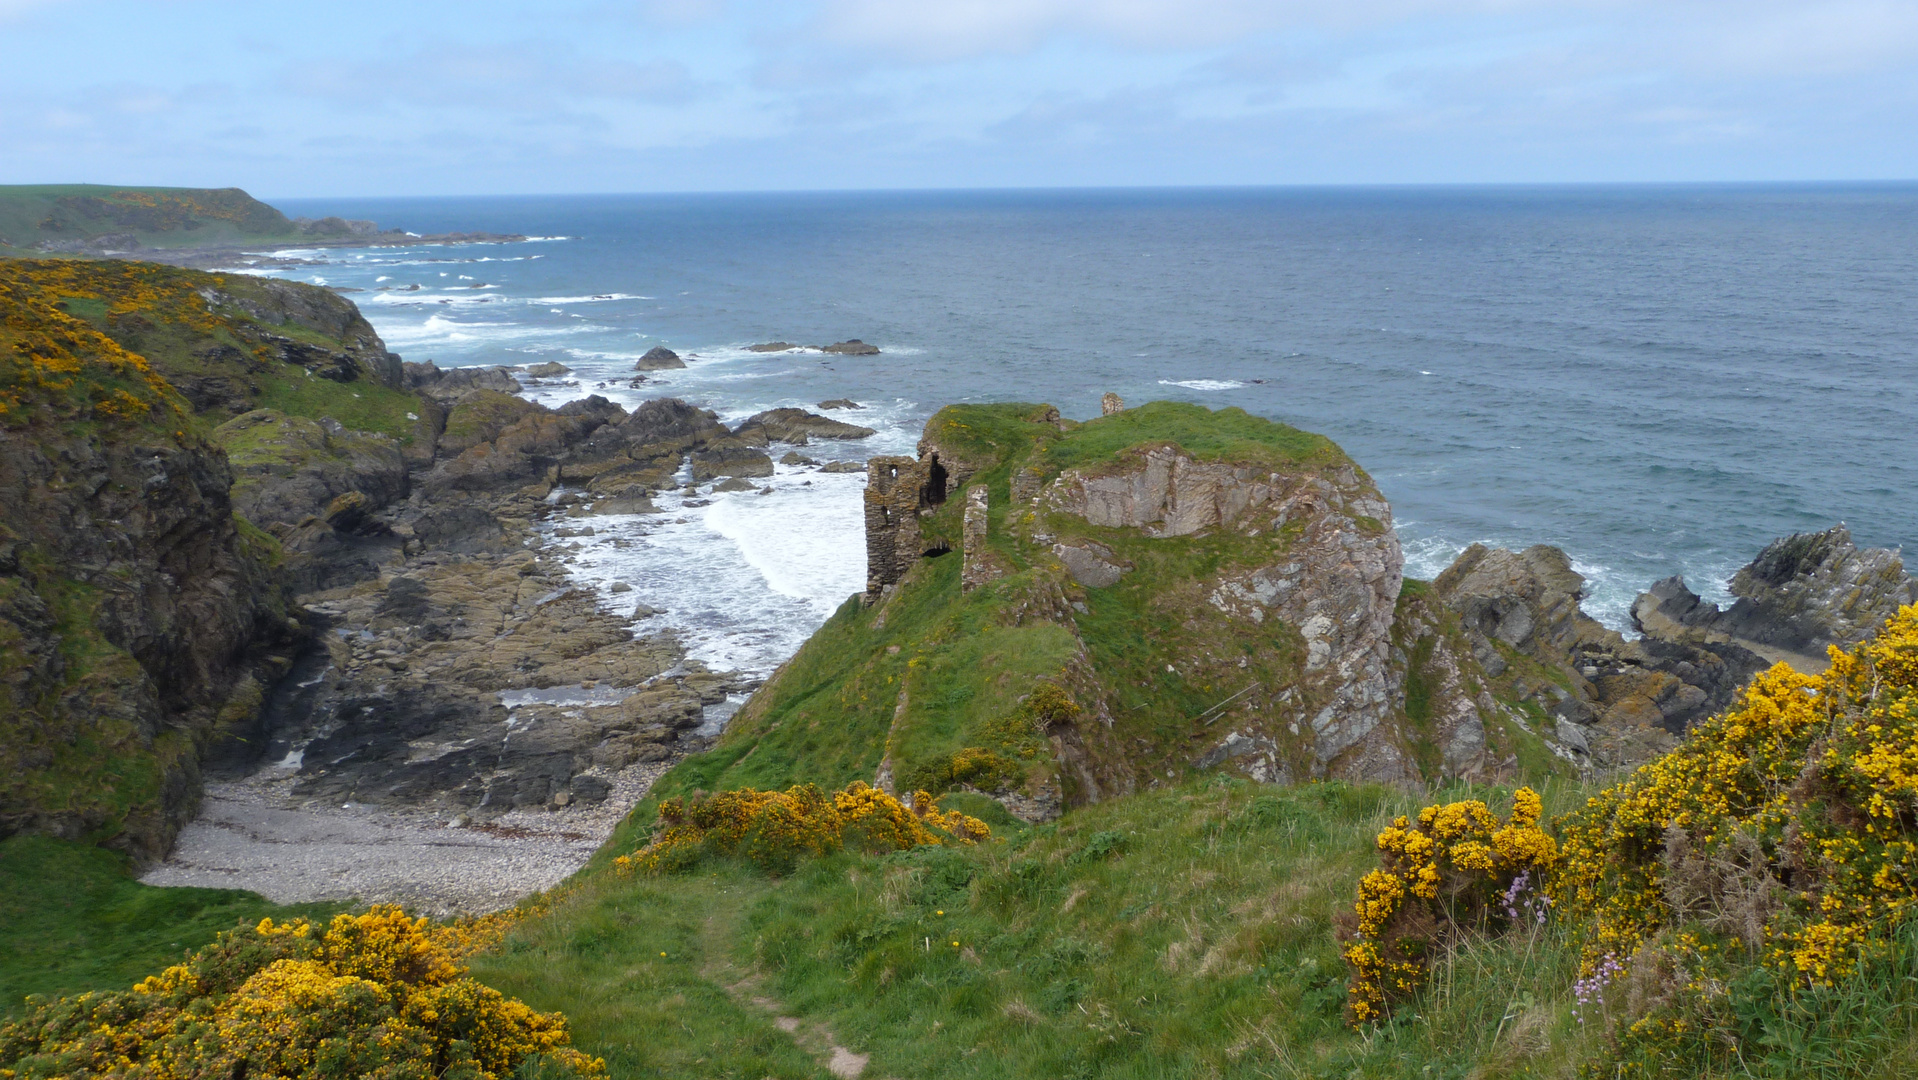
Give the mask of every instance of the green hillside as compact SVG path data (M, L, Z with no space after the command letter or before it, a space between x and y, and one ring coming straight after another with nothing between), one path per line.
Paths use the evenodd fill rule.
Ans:
M61 250L81 251L86 243L101 237L119 237L149 248L208 246L257 239L289 239L299 234L294 224L279 211L236 188L208 189L71 184L63 185L0 185L0 254L23 254L41 244L62 245ZM108 246L130 251L134 245L121 240Z

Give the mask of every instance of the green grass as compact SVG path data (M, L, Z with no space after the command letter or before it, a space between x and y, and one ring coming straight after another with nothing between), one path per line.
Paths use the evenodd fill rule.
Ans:
M898 1077L1378 1077L1568 1075L1597 1040L1570 1016L1568 992L1577 954L1547 932L1475 944L1440 963L1435 994L1388 1027L1358 1034L1343 1023L1345 970L1333 936L1333 917L1350 908L1356 879L1375 864L1374 834L1396 814L1415 811L1425 796L1389 788L1331 783L1282 788L1211 777L1082 809L1053 824L1032 829L1003 819L998 839L975 848L924 848L888 856L832 855L775 880L722 860L673 877L622 877L600 867L474 967L478 977L538 1008L566 1011L581 1049L607 1057L613 1076L812 1076L751 996L835 1034L840 1044L872 1056L867 1075ZM1578 802L1581 788L1548 791L1554 808ZM947 804L990 812L983 805L956 796ZM750 987L730 996L723 988L751 978ZM1504 793L1473 792L1502 806Z
M1334 464L1349 460L1330 439L1255 416L1233 406L1215 411L1186 403L1158 401L1083 423L1047 447L1046 463L1052 470L1107 463L1130 447L1159 442L1174 442L1196 459L1256 462L1295 467L1307 464Z
M46 184L38 185L0 185L0 242L25 250L41 239L73 239L104 234L133 233L147 246L162 247L238 241L249 238L283 238L295 235L294 226L281 212L235 188L212 189L84 184ZM138 207L127 195L155 196L189 212L183 217ZM184 227L189 218L196 227Z
M343 908L337 905L279 906L253 893L231 890L149 887L134 881L124 857L97 847L43 837L17 836L0 841L0 1012L13 1013L27 994L66 995L94 990L123 989L212 941L217 932L264 918L326 917Z

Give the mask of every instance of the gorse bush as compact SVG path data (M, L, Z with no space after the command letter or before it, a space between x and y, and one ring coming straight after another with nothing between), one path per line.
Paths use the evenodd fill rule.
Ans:
M143 357L127 350L94 327L60 309L64 298L100 298L71 263L0 260L0 421L19 422L36 409L51 406L72 416L134 422L153 416L177 422L188 414L187 403ZM114 297L109 312L121 315L162 300L162 291L148 282L160 273L123 272L128 288ZM211 323L202 301L192 316L199 322ZM164 297L191 311L191 305L174 296Z
M106 1077L169 1080L207 1077L414 1080L496 1080L513 1075L528 1059L542 1058L548 1075L587 1076L603 1073L603 1064L572 1049L564 1016L540 1013L464 976L463 956L498 939L512 919L498 916L459 925L408 918L398 907L376 907L363 915L340 915L324 927L302 920L237 929L126 992L84 994L52 1001L30 997L26 1014L0 1028L0 1078Z
M1677 750L1643 767L1552 824L1557 842L1542 833L1507 852L1479 803L1426 808L1415 828L1400 820L1377 838L1384 868L1364 878L1347 948L1354 1020L1377 1020L1390 1000L1422 985L1430 945L1467 920L1485 921L1488 891L1532 873L1582 956L1575 993L1582 1017L1604 1016L1613 1026L1614 1065L1628 1073L1690 1075L1747 1058L1740 1045L1758 1028L1833 1032L1851 1030L1836 1017L1856 995L1845 989L1908 962L1896 942L1918 895L1918 606L1897 612L1874 638L1851 649L1831 648L1828 672L1805 676L1781 664L1755 678L1734 707L1698 725ZM1521 790L1509 829L1536 814L1537 800ZM1818 1045L1833 1048L1862 1037L1831 1035Z
M1501 822L1482 801L1472 800L1425 807L1415 821L1400 815L1376 838L1383 866L1361 879L1356 913L1340 921L1339 935L1351 974L1348 1011L1355 1023L1382 1019L1392 1001L1408 996L1424 986L1435 952L1464 927L1482 929L1541 922L1550 903L1540 889L1558 854L1556 841L1538 827L1543 803L1531 788L1516 791L1509 820Z
M957 811L941 812L933 795L919 791L910 807L885 792L858 781L830 796L812 785L798 785L781 792L748 789L668 799L659 805L656 835L645 848L614 861L621 871L669 872L686 869L708 854L743 857L771 873L789 872L800 857L821 855L843 848L876 853L927 845L970 844L990 836L988 825Z

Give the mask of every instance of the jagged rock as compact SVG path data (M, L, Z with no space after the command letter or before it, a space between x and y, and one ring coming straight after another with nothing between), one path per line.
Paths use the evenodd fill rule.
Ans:
M1695 596L1678 577L1659 582L1633 605L1633 616L1642 629L1663 638L1714 643L1730 640L1751 648L1818 666L1825 647L1851 645L1870 635L1900 607L1918 601L1918 584L1906 573L1899 551L1856 548L1844 524L1825 531L1776 539L1731 579L1730 590L1737 599L1725 612Z
M720 477L761 477L774 475L773 460L762 451L734 438L728 437L707 442L691 454L691 469L694 482L702 482Z
M565 476L569 479L587 479L604 469L672 459L676 465L678 458L696 446L713 440L728 438L731 434L712 411L696 408L679 399L665 398L646 401L622 421L597 429L578 455L580 463L566 467Z
M736 477L731 477L713 485L712 492L732 492L756 490L757 485L748 480Z
M748 351L759 353L789 351L802 347L795 344L783 341L776 341L771 343L756 344L747 346Z
M514 394L491 389L472 389L459 396L454 402L448 414L445 429L439 438L439 451L443 458L456 456L473 447L494 441L504 431L530 413L545 412L545 407Z
M528 366L525 370L529 376L537 378L554 378L573 373L572 369L560 363L550 361Z
M739 425L734 434L741 437L758 437L765 441L805 444L810 438L835 439L863 439L875 434L874 429L845 423L794 408L779 408L755 414Z
M593 783L578 784L579 773L682 753L682 734L700 722L703 704L723 698L738 682L688 665L680 676L656 678L679 663L679 649L669 636L634 640L624 617L600 610L590 591L570 588L562 571L521 550L510 554L424 560L409 564L404 573L315 596L313 602L330 624L321 670L302 682L301 698L269 736L271 756L300 751L300 792L310 796L491 812L547 803L557 791L592 799ZM525 704L508 716L500 691L588 684L634 688L603 707Z
M795 451L789 451L779 459L779 464L790 466L800 466L817 465L818 462Z
M1458 616L1463 648L1506 700L1531 703L1559 724L1571 724L1584 730L1583 746L1554 728L1542 733L1604 768L1635 764L1669 748L1691 723L1731 704L1738 689L1767 662L1723 637L1709 643L1699 634L1676 639L1654 633L1630 642L1579 611L1584 583L1560 549L1542 545L1517 553L1474 545L1433 582L1433 593ZM1671 603L1667 610L1679 616L1692 605L1674 592L1674 582L1663 582L1654 588ZM1639 604L1650 615L1656 605Z
M449 404L473 389L488 390L506 394L517 394L522 387L509 367L474 367L441 369L429 361L424 363L407 363L403 364L405 385L421 394Z
M880 355L880 349L856 338L820 347L820 351L832 354L859 356Z
M817 403L817 408L832 410L861 410L865 407L850 399L840 398Z
M194 437L176 441L157 432L49 424L29 410L26 421L0 427L0 657L0 776L0 836L32 831L77 839L96 837L143 862L159 858L198 804L200 759L255 719L266 687L278 678L305 629L288 615L284 584L240 531L229 496L234 477L223 453ZM85 780L104 769L141 780L138 790ZM48 784L57 784L57 799L45 798Z
M633 370L638 371L648 371L686 368L685 364L681 357L673 351L662 346L657 346L650 349L637 360Z
M345 429L338 424L290 416L277 410L263 409L248 412L215 429L211 438L225 450L237 476L231 494L235 509L255 525L294 524L324 512L330 501L354 491L367 500L369 513L408 495L407 464L397 441L384 436Z
M1065 543L1055 544L1052 550L1075 581L1089 588L1105 588L1118 583L1124 574L1134 568L1132 563L1117 557L1110 548L1093 540L1080 539Z
M865 463L853 461L831 461L820 467L820 472L825 473L857 473L866 471L867 467Z

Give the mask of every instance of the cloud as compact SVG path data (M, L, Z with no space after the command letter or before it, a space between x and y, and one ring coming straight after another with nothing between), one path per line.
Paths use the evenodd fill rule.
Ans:
M1098 0L956 0L918 4L886 0L824 0L818 24L825 37L852 45L893 49L914 58L944 61L992 53L1024 53L1057 36L1083 37L1129 48L1157 51L1209 48L1234 43L1248 36L1289 29L1316 28L1348 32L1430 16L1470 16L1542 6L1543 0ZM1609 5L1608 0L1590 0L1569 6Z
M607 101L663 105L680 104L694 98L701 89L683 64L662 59L639 63L585 54L572 46L549 42L523 42L510 45L450 45L379 60L346 65L303 62L288 68L281 81L293 94L353 105L405 104L452 108L482 107L517 112L550 112L566 102Z

